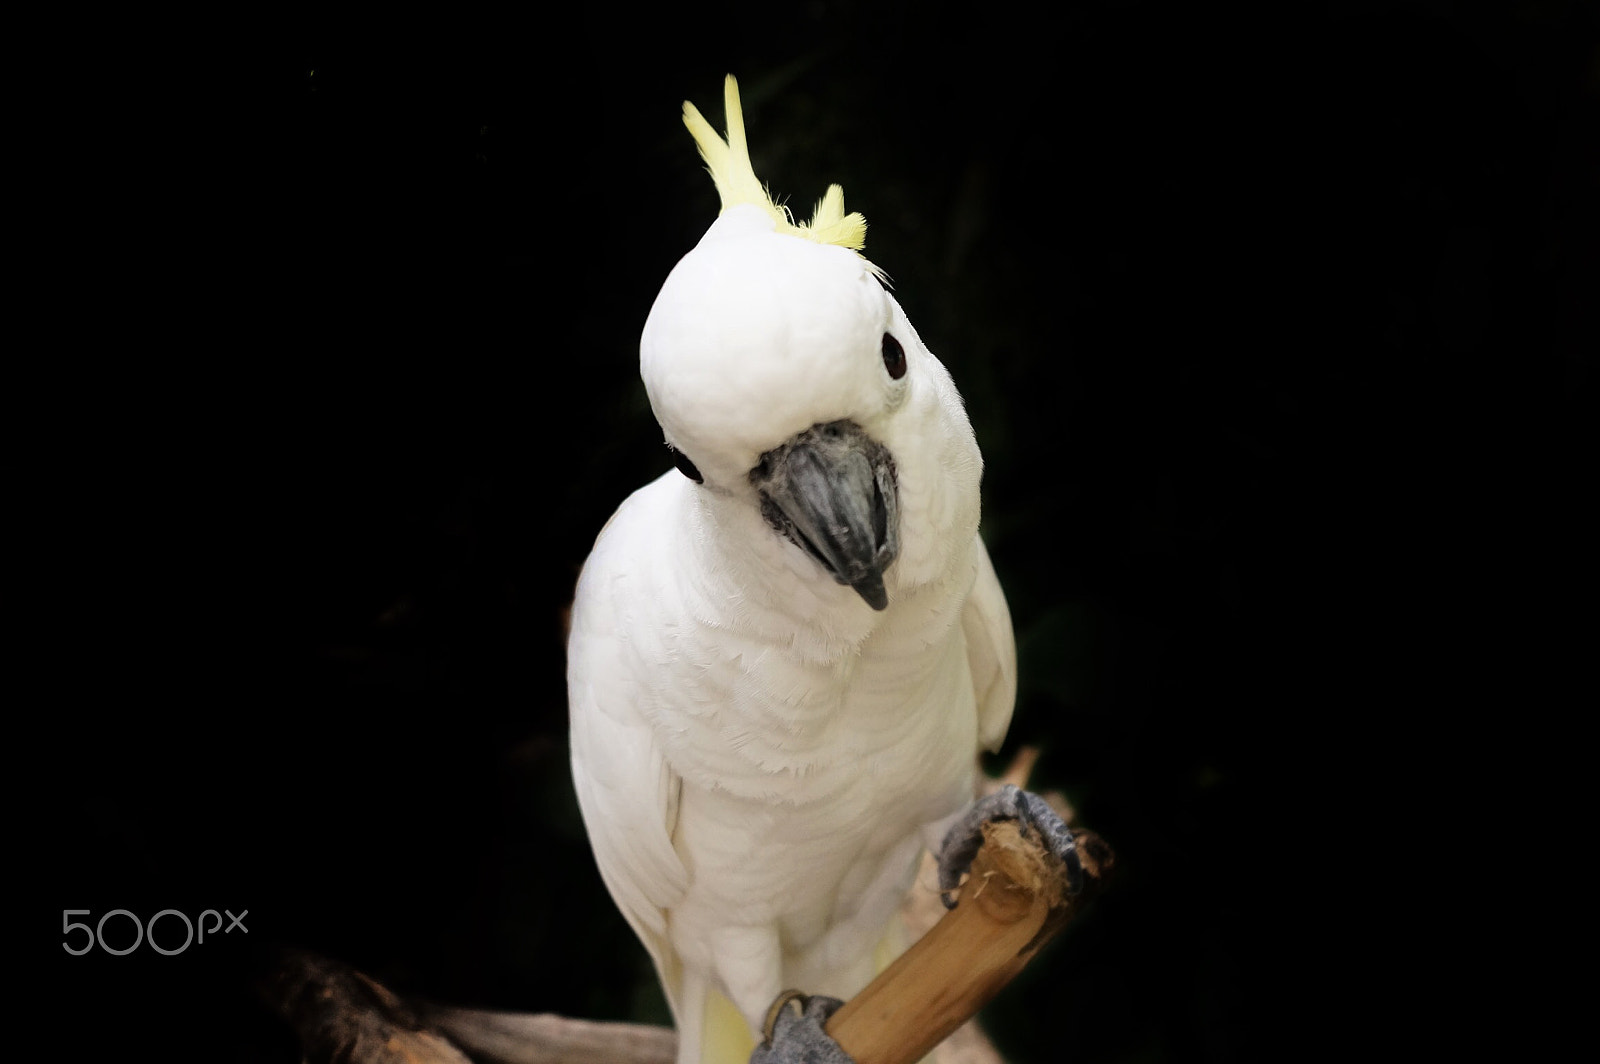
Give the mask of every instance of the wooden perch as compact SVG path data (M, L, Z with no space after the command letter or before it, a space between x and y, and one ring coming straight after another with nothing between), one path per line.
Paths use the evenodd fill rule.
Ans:
M302 950L284 951L271 977L259 988L264 1001L289 1023L300 1040L303 1057L310 1064L673 1064L677 1035L669 1028L627 1023L599 1023L546 1014L513 1014L406 1002L366 975L336 961Z
M259 988L263 1000L293 1027L299 1039L304 1059L311 1062L338 1061L353 1064L471 1064L470 1060L420 1018L414 1008L370 977L335 961L305 951L285 950L270 977Z
M1068 893L1064 867L1013 820L984 824L984 840L956 904L929 932L830 1019L826 1030L858 1064L910 1064L919 1060L988 1002L1098 891L1114 860L1109 846L1090 832L1076 833L1087 883L1076 897Z
M677 1033L670 1028L632 1023L587 1021L549 1014L512 1014L463 1009L430 1007L423 1010L428 1019L475 1059L486 1064L671 1064L676 1058Z
M1061 863L1013 820L985 824L983 842L953 909L940 915L915 916L924 903L940 909L931 892L913 896L911 921L928 929L909 950L831 1017L826 1029L859 1064L911 1064L927 1055L998 993L1054 935L1101 890L1115 860L1109 847L1092 832L1075 831L1086 883L1079 895L1069 895ZM469 1058L479 1064L667 1064L675 1058L676 1035L671 1029L624 1023L598 1023L545 1014L508 1014L404 1002L372 979L341 964L307 953L287 953L263 990L265 999L296 1029L309 1064L463 1064ZM939 1060L998 1061L998 1056L970 1026L965 1047L943 1046ZM1006 781L1023 787L1037 753L1025 748L1003 780L989 781L992 788Z

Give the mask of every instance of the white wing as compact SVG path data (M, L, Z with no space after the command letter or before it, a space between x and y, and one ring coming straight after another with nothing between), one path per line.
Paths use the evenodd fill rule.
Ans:
M654 599L639 588L652 565L671 563L661 557L659 509L671 499L660 480L628 498L602 531L580 577L573 607L568 653L571 752L577 796L600 873L615 902L650 953L674 1011L678 1013L682 974L667 935L665 912L683 897L689 877L671 842L677 816L680 781L665 760L637 703L638 685L626 636L640 620L629 612L647 607Z
M973 589L964 608L962 620L970 669L977 701L979 741L981 748L992 752L998 749L1004 739L1013 711L1017 685L1017 670L1015 640L1007 604L985 546L980 538L976 542L977 574Z

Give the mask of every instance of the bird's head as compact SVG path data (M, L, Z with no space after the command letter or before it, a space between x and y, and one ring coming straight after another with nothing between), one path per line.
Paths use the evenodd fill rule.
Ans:
M976 527L976 484L981 462L948 374L926 349L884 285L882 273L859 254L866 225L859 214L844 215L840 186L832 186L809 224L795 224L769 198L750 167L735 81L725 83L729 138L724 143L689 103L684 115L723 197L723 212L698 244L670 273L646 321L641 343L641 370L650 401L680 470L706 492L753 505L770 529L810 555L835 582L853 587L874 610L886 607L885 570L907 551L927 553L909 522L931 503L939 519L953 516L946 488L972 498L971 514L953 513L958 522Z

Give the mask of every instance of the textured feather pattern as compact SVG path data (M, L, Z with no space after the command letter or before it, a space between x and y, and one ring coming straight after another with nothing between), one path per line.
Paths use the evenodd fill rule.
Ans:
M569 648L572 759L579 802L603 880L655 962L679 1028L681 1063L698 1062L711 1044L748 1047L748 1030L726 1044L705 1027L721 994L751 1026L786 986L848 999L865 985L924 843L971 800L976 751L1002 740L1015 694L1015 651L1004 599L978 533L981 457L954 384L861 255L798 235L756 203L733 203L668 277L643 329L640 373L667 441L694 463L702 483L671 472L629 496L602 532L578 580ZM883 573L887 607L877 611L765 520L750 474L765 454L813 425L850 420L892 456L899 520L899 554ZM734 94L725 161L698 136L714 174L749 168ZM903 374L886 369L890 340L905 353ZM841 199L824 201L818 218L842 215Z

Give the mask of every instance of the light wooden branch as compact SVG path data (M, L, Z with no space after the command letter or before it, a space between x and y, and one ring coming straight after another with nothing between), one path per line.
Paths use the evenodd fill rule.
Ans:
M872 983L838 1010L826 1025L829 1033L858 1064L914 1064L972 1016L1024 967L1042 945L1081 909L1085 896L1069 894L1063 865L1035 838L1010 820L984 825L984 843L960 892L958 905ZM1078 837L1091 890L1097 887L1111 866L1110 849L1087 831Z
M632 1023L599 1023L548 1014L514 1014L464 1009L431 1007L424 1010L427 1017L453 1041L485 1064L673 1064L676 1057L677 1033L670 1028Z

